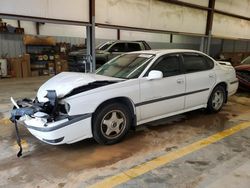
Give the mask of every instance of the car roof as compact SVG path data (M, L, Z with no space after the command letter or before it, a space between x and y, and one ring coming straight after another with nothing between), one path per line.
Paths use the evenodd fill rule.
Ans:
M203 54L205 54L200 51L195 50L183 49L155 49L153 50L145 50L141 51L129 52L132 53L143 53L147 54L162 55L172 53L181 53L190 52Z

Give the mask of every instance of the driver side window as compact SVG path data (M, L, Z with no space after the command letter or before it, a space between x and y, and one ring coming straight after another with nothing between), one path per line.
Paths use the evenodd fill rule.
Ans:
M180 66L180 62L178 56L174 55L175 56L166 56L161 59L156 65L151 68L151 70L158 70L162 72L163 73L163 77L168 77L178 75L181 73Z
M117 43L115 44L111 47L109 51L112 52L126 52L126 50L125 43Z

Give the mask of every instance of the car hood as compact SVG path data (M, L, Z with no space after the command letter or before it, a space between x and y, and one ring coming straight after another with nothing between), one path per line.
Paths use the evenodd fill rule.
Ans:
M236 66L235 69L238 70L243 70L250 71L250 65L238 65L240 66Z
M60 98L64 97L66 95L72 91L72 90L81 86L84 86L97 81L120 81L124 80L122 79L94 74L88 73L63 72L53 77L46 82L40 87L38 91L37 96L39 102L46 102L49 100L45 97L46 95L48 90L52 90L56 91L57 97Z

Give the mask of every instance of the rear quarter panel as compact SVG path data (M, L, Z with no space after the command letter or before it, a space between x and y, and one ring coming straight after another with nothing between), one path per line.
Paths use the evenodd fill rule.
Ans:
M228 96L234 95L233 94L237 92L238 86L238 80L236 76L235 68L229 65L221 65L218 63L216 63L215 71L217 76L217 84L223 82L225 82L227 85Z

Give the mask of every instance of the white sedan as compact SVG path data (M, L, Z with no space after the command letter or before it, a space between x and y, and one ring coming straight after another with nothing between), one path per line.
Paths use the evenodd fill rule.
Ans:
M36 99L32 101L26 99L22 101L14 102L15 108L12 112L12 121L22 122L33 135L46 143L56 145L65 143L70 144L84 139L93 137L98 143L105 144L113 144L122 140L129 130L141 124L193 110L202 108L206 108L210 112L218 112L227 101L228 96L232 95L237 91L238 85L238 81L236 77L234 68L228 62L218 62L205 54L198 51L190 50L150 50L123 54L105 64L97 70L96 74L92 74L65 72L59 74L50 79L39 88Z

